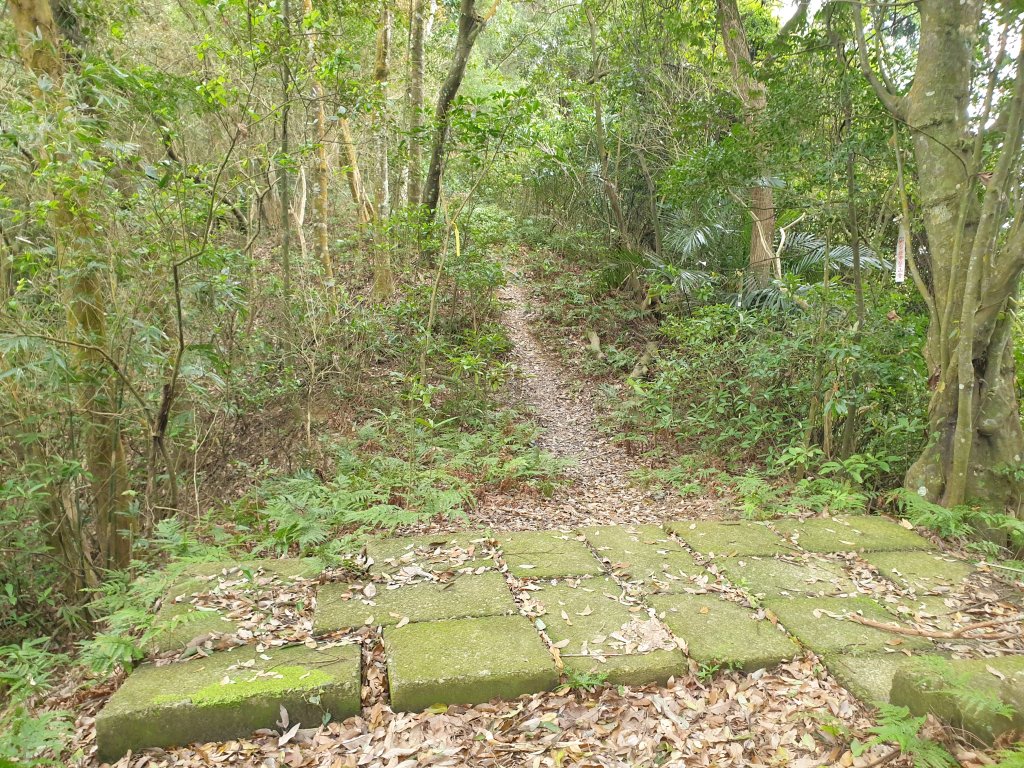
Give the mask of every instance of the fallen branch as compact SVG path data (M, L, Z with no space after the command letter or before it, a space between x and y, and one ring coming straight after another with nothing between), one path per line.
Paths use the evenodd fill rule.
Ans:
M1024 614L1019 614L1014 616L996 620L969 624L952 631L927 630L891 624L867 618L852 612L845 617L850 620L862 625L894 633L936 639L965 639L968 632L984 629L1024 620ZM1005 634L1001 635L969 638L970 639L1001 640L1016 636L1013 634Z

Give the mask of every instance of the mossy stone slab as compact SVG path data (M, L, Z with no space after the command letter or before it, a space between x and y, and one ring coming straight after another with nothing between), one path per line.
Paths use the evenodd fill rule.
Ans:
M943 660L899 670L894 677L890 696L892 704L908 707L915 716L932 714L955 727L968 731L987 744L993 743L997 737L1009 731L1024 732L1024 656L968 660ZM970 690L972 697L985 699L990 704L1000 704L1013 710L1012 714L996 712L991 706L978 706L978 701L970 702L953 692L957 689Z
M392 707L398 711L419 711L436 704L478 704L498 698L507 699L554 688L558 682L558 674L552 657L532 623L522 615L419 623L383 629Z
M486 553L489 536L484 531L456 534L439 534L427 536L403 537L380 537L368 539L365 552L373 562L368 566L372 574L393 574L407 567L417 567L427 572L434 573L450 571L457 572L497 567L495 561Z
M919 593L952 592L962 586L964 581L974 570L969 563L932 552L915 551L913 552L876 552L864 554L864 559L873 566L883 575L902 587L911 589Z
M859 613L865 617L877 621L894 623L893 616L875 601L865 598L769 598L764 602L789 632L797 637L802 644L823 655L841 653L849 655L859 655L884 652L888 649L899 650L928 649L931 645L926 639L889 632L857 623L844 617L849 613ZM835 618L830 613L843 618Z
M261 728L274 728L282 707L287 710L290 723L316 728L327 715L338 721L360 712L360 650L356 644L315 650L300 645L269 650L261 655L248 648L219 652L206 658L162 666L142 665L132 673L95 719L99 760L113 762L131 750L242 738Z
M767 558L731 558L719 567L730 582L756 596L769 597L788 597L816 595L827 596L856 592L856 586L841 564L819 558L806 557L789 559Z
M220 634L230 634L236 631L237 625L225 617L219 610L199 610L189 603L165 602L158 612L154 623L153 634L146 648L147 652L159 655L183 651L194 640L207 635Z
M733 522L711 521L676 521L665 524L665 529L678 537L700 554L710 558L717 558L757 556L772 556L794 551L792 547L765 525L761 523L741 521Z
M904 669L915 663L918 657L909 657L901 653L871 654L859 656L847 656L839 654L834 654L823 657L826 667L839 683L863 702L875 706L890 702L890 693L894 677L899 670Z
M365 625L370 617L374 625L391 626L405 619L414 622L515 614L519 610L502 575L494 570L479 575L469 574L460 575L446 582L423 582L405 585L393 589L381 588L370 602L345 584L332 584L322 587L317 594L317 605L314 613L313 630L316 635ZM346 600L345 595L354 595Z
M658 526L650 525L634 526L595 526L580 530L598 556L607 560L613 570L632 580L640 581L649 592L678 592L691 585L690 577L705 572L687 551L683 549Z
M555 531L532 531L498 535L497 539L509 571L518 578L544 579L568 577L594 576L603 574L601 563L594 555L586 543L575 534Z
M929 625L943 631L951 631L957 627L958 621L963 624L963 616L959 614L958 608L947 605L947 598L937 595L926 595L909 598L904 598L892 603L886 603L886 608L894 615L905 621L911 618L918 621L923 621ZM949 599L955 606L955 599Z
M935 548L927 539L893 521L880 517L851 515L822 519L776 521L775 528L807 552L825 553L930 550Z
M724 600L711 594L654 595L648 601L675 635L686 642L690 657L700 664L709 666L718 665L747 672L772 667L797 655L800 649L791 639L768 621L757 619L751 610L737 603Z
M286 581L317 578L323 569L323 562L316 558L283 558L236 561L217 561L191 564L183 572L182 577L169 587L154 623L154 633L147 647L147 652L159 654L182 651L193 640L204 635L218 633L232 633L238 628L218 611L198 610L187 598L194 595L217 592L223 582L243 582L233 589L261 588L260 581L268 577ZM251 585L245 583L251 575L257 579Z
M651 619L645 610L630 611L629 607L616 600L622 589L610 578L581 579L576 586L564 581L554 586L550 585L531 593L532 598L546 609L546 613L541 617L548 637L555 643L568 642L559 650L566 671L604 674L608 683L618 685L664 684L669 678L688 672L685 656L678 650L655 648L643 652L625 653L623 643L612 635L623 631L635 622L647 622Z

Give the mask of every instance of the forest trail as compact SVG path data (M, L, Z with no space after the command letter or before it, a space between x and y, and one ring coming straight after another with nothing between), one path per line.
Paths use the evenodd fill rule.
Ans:
M527 407L543 430L538 446L556 457L572 463L565 470L566 481L547 499L529 493L491 494L470 515L472 522L502 530L512 530L606 524L659 522L667 518L699 518L715 516L715 503L709 499L682 499L670 491L640 489L632 475L643 466L601 432L598 426L598 409L590 395L573 386L572 375L531 333L528 307L531 301L527 284L515 274L499 295L504 305L502 320L513 343L512 360L517 372L509 388L512 399Z

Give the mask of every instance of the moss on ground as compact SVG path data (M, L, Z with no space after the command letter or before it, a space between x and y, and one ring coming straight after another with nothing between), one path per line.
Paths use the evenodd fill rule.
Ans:
M797 637L802 644L821 654L861 655L888 651L927 650L932 644L923 638L894 633L857 623L845 616L851 613L858 613L869 619L882 622L895 623L894 617L879 604L867 598L770 598L764 602L789 632Z
M666 522L665 529L680 538L696 551L704 556L718 558L757 556L772 556L794 551L792 547L763 523L740 521L725 522L719 521L683 521Z
M856 586L840 563L813 557L806 557L790 560L771 558L731 558L719 567L729 581L753 595L765 597L820 595L825 596L856 592Z
M863 558L884 576L902 587L912 589L919 593L940 592L950 592L962 586L964 581L974 570L969 563L942 555L936 552L916 551L912 552L874 552L865 554Z
M776 522L775 527L779 532L793 540L806 551L821 553L929 550L935 548L927 539L895 522L881 517L862 515L852 515L804 520L785 520Z
M462 618L517 614L517 606L502 575L493 571L477 575L469 574L460 575L447 582L424 582L401 586L396 589L380 589L372 600L373 606L346 584L331 584L320 588L317 595L317 605L314 615L314 633L321 634L364 625L371 616L375 625L390 626L406 619L411 622L434 621ZM353 595L345 600L344 595Z
M774 666L797 655L800 649L788 636L766 620L758 620L752 611L739 604L708 594L655 595L648 600L675 635L686 642L689 656L699 664L709 668L717 666L738 669L748 672Z
M696 563L695 559L663 530L655 525L631 526L596 526L580 530L599 557L606 559L613 570L632 580L641 581L648 592L680 592L691 585L690 577L704 573L704 569Z

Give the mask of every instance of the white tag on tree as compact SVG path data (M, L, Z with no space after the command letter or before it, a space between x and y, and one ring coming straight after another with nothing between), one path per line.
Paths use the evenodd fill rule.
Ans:
M908 236L905 225L901 222L896 251L895 268L894 280L897 284L901 284L905 282L906 276L906 252Z

